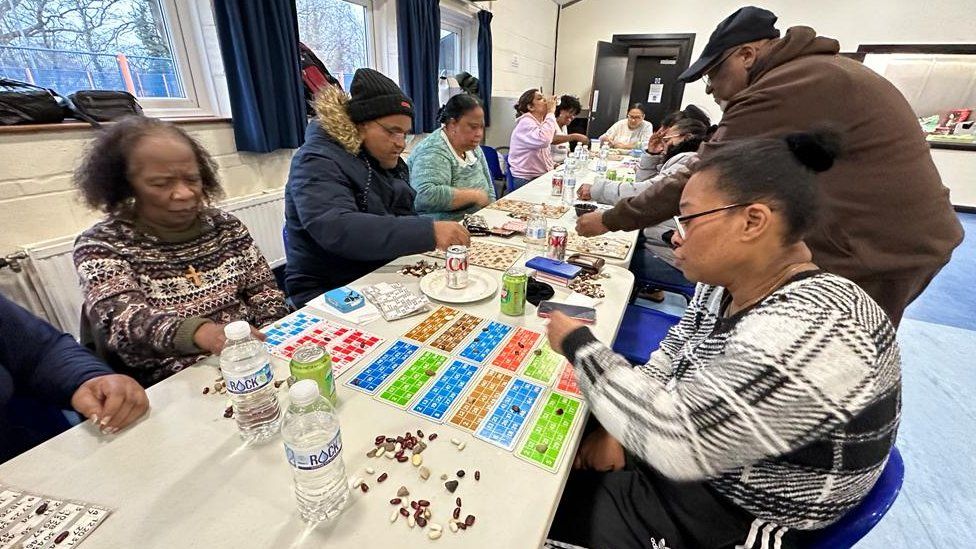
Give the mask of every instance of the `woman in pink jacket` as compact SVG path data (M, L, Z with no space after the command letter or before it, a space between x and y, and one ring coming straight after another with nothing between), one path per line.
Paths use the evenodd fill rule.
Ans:
M554 164L551 155L550 146L558 127L554 113L557 102L556 96L544 97L538 89L530 89L521 95L515 107L518 119L511 137L508 164L517 188L553 169Z

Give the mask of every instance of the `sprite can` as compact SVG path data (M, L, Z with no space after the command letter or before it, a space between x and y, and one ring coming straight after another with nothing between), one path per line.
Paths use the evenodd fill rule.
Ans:
M318 384L321 395L329 399L334 406L337 400L331 357L324 349L317 345L309 343L296 347L289 365L290 372L297 380L308 379L314 380Z
M524 268L516 266L511 268L503 274L502 283L502 288L500 296L501 302L501 312L506 315L513 316L519 316L524 314L525 309L527 281L528 277Z

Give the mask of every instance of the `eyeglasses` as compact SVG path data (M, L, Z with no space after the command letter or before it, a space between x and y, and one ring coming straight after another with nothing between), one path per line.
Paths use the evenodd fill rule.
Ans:
M397 129L391 128L375 120L373 122L379 126L392 138L397 138L405 140L409 132L407 131L402 131Z
M676 230L682 239L686 238L687 230L687 222L693 219L732 209L751 205L751 203L737 203L697 213L681 216L675 216L672 218L676 226Z
M713 78L708 75L711 73L717 73L718 69L723 65L725 61L729 59L740 48L735 48L723 57L715 64L707 70L702 79L708 89L711 87L711 78Z

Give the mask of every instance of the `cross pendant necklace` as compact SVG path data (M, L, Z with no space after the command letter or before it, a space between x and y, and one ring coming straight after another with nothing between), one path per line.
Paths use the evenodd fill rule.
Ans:
M202 286L201 274L191 265L187 272L184 276L190 281L197 287Z

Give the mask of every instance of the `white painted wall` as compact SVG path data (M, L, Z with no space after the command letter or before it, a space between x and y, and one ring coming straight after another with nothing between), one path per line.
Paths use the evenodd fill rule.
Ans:
M88 227L101 217L80 202L71 182L72 174L92 136L89 128L31 133L0 134L0 206L0 218L3 229L0 233L0 254L9 254L18 246L77 233ZM228 122L184 126L213 155L219 166L219 175L228 198L238 197L284 186L293 150L283 150L268 154L238 153L236 149L232 128Z
M584 0L561 11L557 49L556 86L557 92L577 94L585 105L589 102L597 40L610 41L614 34L696 33L692 61L698 58L717 23L747 3L740 0L685 0L679 3L656 0ZM916 43L971 43L976 35L976 19L969 17L974 6L973 0L932 0L925 2L878 0L851 1L847 0L823 0L813 3L794 0L764 0L754 4L778 14L777 26L782 32L791 26L802 25L813 27L819 34L839 39L842 51L856 51L859 44ZM973 176L976 152L942 155L954 151L932 151L946 185L953 189L953 203L976 206L976 180ZM705 109L717 120L722 114L710 96L704 93L704 85L700 81L685 86L683 105L695 104ZM945 18L951 14L962 15L958 17Z
M493 51L492 112L491 125L486 133L486 144L497 147L508 146L515 119L513 107L519 95L528 89L542 87L547 94L552 92L556 44L556 21L558 6L550 0L500 0L483 7L493 13L492 28Z

